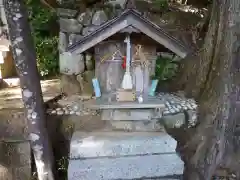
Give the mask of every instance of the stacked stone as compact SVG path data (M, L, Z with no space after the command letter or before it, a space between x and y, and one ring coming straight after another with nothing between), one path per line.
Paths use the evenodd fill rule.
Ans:
M162 119L164 124L169 128L178 128L184 126L182 125L187 125L188 129L189 128L196 126L197 122L197 106L198 108L196 101L193 99L188 99L184 97L169 93L159 93L157 96L162 99L165 103L166 108L163 112L163 117Z
M98 10L96 11L88 9L84 12L78 12L77 10L63 9L58 9L58 14L60 17L59 21L60 27L60 38L62 41L60 42L64 43L59 45L62 45L58 48L64 52L68 46L69 46L80 40L84 36L88 35L89 34L95 30L101 25L108 20L108 18L106 14L103 10Z
M77 106L73 107L68 106L66 107L61 107L54 109L48 109L47 112L48 114L55 115L60 115L58 116L65 115L74 115L78 116L93 115L97 115L98 113L98 112L93 110L87 109L76 109L78 108Z
M66 52L68 47L74 44L97 29L103 24L121 12L121 11L117 12L116 8L117 9L121 10L121 6L119 9L116 5L109 5L105 8L97 9L92 8L90 9L86 9L82 12L76 10L59 8L58 11L59 20L60 28L59 40L60 64L60 68L62 88L63 92L69 95L76 94L93 94L92 82L92 78L94 78L94 67L93 54L90 52L86 52L83 54L74 54Z
M172 114L172 115L185 111L191 110L195 110L197 109L197 105L195 100L193 99L189 99L181 97L178 96L170 93L159 93L158 96L161 100L162 98L165 103L166 108L163 112L163 115L168 115Z

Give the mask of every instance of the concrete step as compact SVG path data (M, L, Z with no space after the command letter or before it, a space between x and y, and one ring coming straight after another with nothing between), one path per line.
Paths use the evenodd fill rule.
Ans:
M1 80L2 82L1 83L1 87L4 88L15 87L20 85L20 81L18 77L14 78L5 78Z
M152 133L137 132L132 133L120 132L90 132L92 133L75 132L72 138L70 149L70 158L68 172L68 180L75 180L81 179L88 180L116 180L125 179L123 180L132 179L151 179L155 177L154 179L169 179L179 179L177 175L181 175L183 172L183 163L176 153L175 151L176 145L176 141L167 134L158 132L156 133L150 132Z

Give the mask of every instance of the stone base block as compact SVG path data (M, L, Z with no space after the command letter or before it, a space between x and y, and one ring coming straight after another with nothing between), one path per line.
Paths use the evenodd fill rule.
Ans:
M184 113L179 113L175 115L168 115L163 117L160 121L160 123L162 123L168 128L179 128L185 124L186 123L185 121L185 117Z
M69 96L77 94L80 94L81 92L81 88L79 82L77 80L75 75L68 75L62 74L61 77L61 88L62 92L63 92Z
M161 179L165 179L160 177L169 177L167 179L174 179L183 173L184 164L175 152L176 145L176 141L168 135L164 133L143 133L107 132L95 132L87 133L75 132L72 138L70 146L70 157L68 171L68 179L73 180L82 179L87 180L100 179L104 180L125 179L133 179L142 178L147 179L159 177Z
M102 110L102 120L123 121L150 121L154 116L155 118L154 110L152 109L135 109L127 110L123 109L125 110Z
M21 142L1 142L0 145L1 158L0 159L0 180L27 180L31 178L31 156L30 143L27 141L23 141Z
M149 120L151 121L106 121L108 122L110 127L112 130L123 131L140 132L165 132L165 131L164 127L157 122L155 121Z

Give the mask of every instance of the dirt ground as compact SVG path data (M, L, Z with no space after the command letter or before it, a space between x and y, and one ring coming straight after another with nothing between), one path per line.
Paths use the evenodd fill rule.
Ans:
M10 108L13 109L18 108L22 108L23 106L22 100L21 91L20 87L14 87L10 88L6 88L0 89L0 110L2 109L6 109ZM54 79L50 80L45 80L41 81L41 83L43 94L44 101L51 99L60 94L60 80L58 79Z

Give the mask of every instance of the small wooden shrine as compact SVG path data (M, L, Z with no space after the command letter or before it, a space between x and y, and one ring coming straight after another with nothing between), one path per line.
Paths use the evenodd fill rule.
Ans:
M80 54L90 49L94 49L95 69L95 77L93 80L93 85L97 99L91 101L86 104L89 108L106 109L124 109L128 108L137 109L141 108L152 109L163 107L163 103L153 97L157 82L151 80L151 76L153 76L155 72L155 66L157 54L157 48L167 49L184 59L190 50L187 48L176 39L168 34L165 30L146 19L137 11L132 6L128 6L126 10L119 16L105 23L91 33L72 45L67 49L67 53L76 54L74 55ZM149 118L149 115L145 115Z

